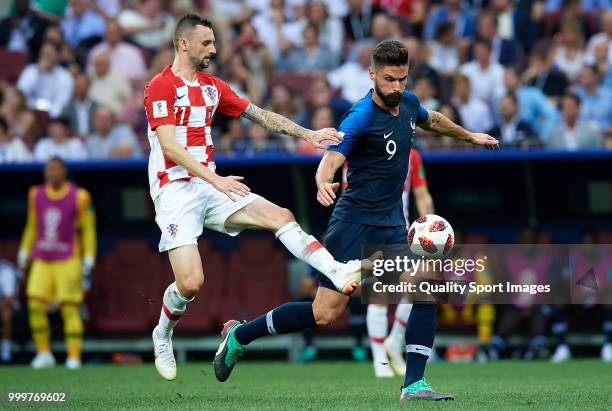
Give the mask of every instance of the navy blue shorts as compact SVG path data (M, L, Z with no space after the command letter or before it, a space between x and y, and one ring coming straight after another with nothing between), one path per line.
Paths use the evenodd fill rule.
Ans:
M327 249L335 259L336 261L343 262L356 259L362 259L362 246L365 244L407 244L407 230L405 225L399 226L374 226L342 221L332 216L329 223L327 231L325 244ZM319 286L331 289L337 291L335 287L329 278L322 274L317 272L319 281Z

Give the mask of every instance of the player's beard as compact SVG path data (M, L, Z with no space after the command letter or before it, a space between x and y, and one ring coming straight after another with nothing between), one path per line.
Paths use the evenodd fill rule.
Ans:
M395 93L390 93L386 95L384 94L377 84L375 84L375 90L378 95L386 106L390 107L394 107L398 106L401 100L402 94L401 92Z
M206 58L210 58L210 56L200 59L198 57L194 56L189 56L189 59L192 64L196 70L197 71L201 71L209 67L209 62L206 62Z

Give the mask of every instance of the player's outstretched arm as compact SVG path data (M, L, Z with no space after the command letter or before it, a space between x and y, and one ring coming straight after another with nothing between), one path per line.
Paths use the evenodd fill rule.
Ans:
M424 130L429 131L479 145L483 145L490 149L494 149L499 147L499 141L485 133L474 133L469 131L458 125L439 112L428 110L428 120L417 125Z
M341 184L337 183L333 183L333 179L336 172L345 162L346 158L342 153L335 151L326 151L318 167L315 178L317 186L317 199L319 203L326 207L332 205L336 198L336 192Z
M434 207L433 199L426 184L421 186L413 188L413 193L416 201L416 207L419 215L433 214L435 212Z
M194 175L208 182L212 185L219 191L227 195L232 201L236 201L232 194L243 196L247 195L250 190L246 185L240 182L245 177L237 176L229 176L223 177L218 175L214 172L201 164L178 143L175 136L175 125L160 125L155 130L164 156L181 166Z
M283 116L273 112L265 110L252 103L250 103L242 114L242 116L260 125L270 131L295 137L304 139L316 148L324 148L322 142L327 141L334 143L338 143L342 141L342 136L333 128L326 128L316 131L310 130L299 125Z

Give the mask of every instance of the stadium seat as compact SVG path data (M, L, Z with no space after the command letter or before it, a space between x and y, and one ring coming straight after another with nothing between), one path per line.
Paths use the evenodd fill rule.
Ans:
M37 110L32 110L36 119L36 127L42 137L47 135L47 128L49 123L50 117L49 113L47 111Z
M117 243L116 250L110 253L100 267L92 297L92 319L96 330L101 334L136 333L142 333L150 331L153 325L152 320L154 311L159 313L160 301L161 297L158 284L163 273L159 255L151 250L147 242L140 240L125 240Z
M28 58L26 54L21 52L8 50L4 49L0 49L0 80L5 80L12 83L17 81L21 73L28 63Z
M598 240L600 244L612 244L612 231L603 231L599 233L599 238Z
M286 255L275 247L275 238L263 237L247 238L242 240L238 249L230 257L228 267L228 276L231 283L231 293L235 292L238 297L239 317L250 319L290 300L287 289L288 263Z
M16 264L16 259L19 247L19 241L0 241L0 259L4 259L9 261Z
M464 243L467 244L487 244L488 242L488 238L486 234L476 233L466 233L464 239Z

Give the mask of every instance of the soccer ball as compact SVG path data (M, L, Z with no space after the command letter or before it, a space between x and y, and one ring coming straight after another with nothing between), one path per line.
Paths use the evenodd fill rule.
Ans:
M446 219L434 214L428 214L419 217L411 224L408 233L408 245L411 251L416 255L436 259L442 258L448 254L453 247L455 239L453 229Z

